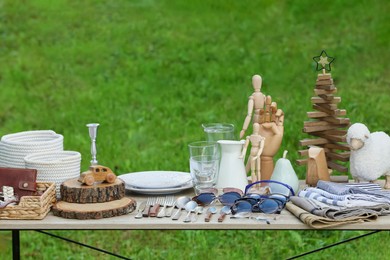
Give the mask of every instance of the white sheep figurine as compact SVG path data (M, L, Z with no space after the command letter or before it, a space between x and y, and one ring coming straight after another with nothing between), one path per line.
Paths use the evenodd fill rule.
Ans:
M350 157L350 171L352 176L356 182L373 182L382 176L386 176L385 190L390 188L390 136L383 132L377 132L371 133L365 125L361 123L355 123L348 129L346 138L351 150Z

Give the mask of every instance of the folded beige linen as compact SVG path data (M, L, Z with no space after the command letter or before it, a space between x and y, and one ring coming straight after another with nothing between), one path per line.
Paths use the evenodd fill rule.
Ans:
M307 211L295 205L291 202L286 203L286 209L288 210L298 218L304 223L308 225L309 227L319 229L324 228L328 228L347 224L356 223L370 222L376 220L378 216L377 214L373 214L369 213L363 216L355 216L341 219L341 220L332 219L325 217L318 216L314 215Z

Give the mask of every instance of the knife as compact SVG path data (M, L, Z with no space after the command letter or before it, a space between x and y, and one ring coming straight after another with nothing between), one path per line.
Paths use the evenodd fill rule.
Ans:
M143 217L143 213L142 215L144 208L145 210L146 205L146 201L143 201L139 206L137 215L134 217L138 219Z

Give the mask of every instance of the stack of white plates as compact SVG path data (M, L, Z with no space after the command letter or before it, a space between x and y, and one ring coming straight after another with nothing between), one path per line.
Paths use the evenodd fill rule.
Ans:
M63 150L63 136L54 132L50 130L38 130L34 131L28 131L11 134L6 135L1 138L0 145L0 167L25 168L24 158L26 155L38 152L54 152Z
M176 193L189 188L193 187L192 179L190 173L185 172L171 171L147 171L143 172L138 172L123 174L118 177L124 181L126 189L136 193L149 194L159 195L160 194L171 194Z

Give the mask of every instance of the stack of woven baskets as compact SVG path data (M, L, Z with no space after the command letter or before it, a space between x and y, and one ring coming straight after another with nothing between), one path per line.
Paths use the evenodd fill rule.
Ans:
M35 131L28 131L5 135L0 139L0 167L25 168L37 169L37 181L46 182L54 182L56 185L56 193L58 199L60 196L60 184L67 179L77 178L80 174L80 169L81 157L80 153L72 151L63 151L63 136L50 130L37 130Z

